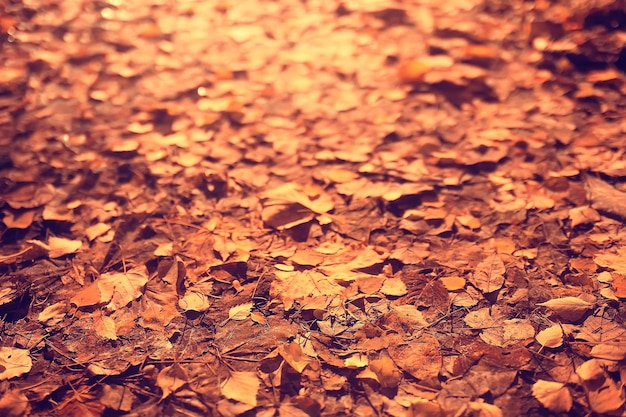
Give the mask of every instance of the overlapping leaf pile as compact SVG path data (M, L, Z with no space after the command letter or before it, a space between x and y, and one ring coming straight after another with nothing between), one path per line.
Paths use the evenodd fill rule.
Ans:
M625 414L626 338L623 303L626 298L626 208L623 110L626 106L623 0L581 1L567 7L548 1L320 1L74 2L15 0L1 12L0 134L0 414L14 416L180 415L185 416L389 416L620 415Z

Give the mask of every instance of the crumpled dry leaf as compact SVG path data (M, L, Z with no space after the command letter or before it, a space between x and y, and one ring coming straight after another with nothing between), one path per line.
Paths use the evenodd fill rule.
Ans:
M281 345L277 348L277 352L296 372L300 373L311 363L312 359L305 354L302 349L301 346L296 343L287 343Z
M107 307L111 312L117 309L125 306L142 295L145 286L148 281L148 273L145 265L141 265L124 272L114 272L102 274L97 281L101 294L101 302L108 302Z
M532 387L532 395L547 409L554 412L570 412L573 402L570 393L565 384L557 382L542 380L538 380Z
M8 347L0 347L0 380L5 380L20 376L30 372L32 365L32 361L28 350L24 349Z
M185 311L192 311L203 312L209 309L212 303L211 295L213 288L213 283L212 278L206 277L189 287L186 291L184 296L178 302L179 307Z
M107 303L107 310L113 311L125 306L142 295L144 287L148 280L147 271L146 266L142 265L125 272L112 272L103 274L94 282L81 290L71 298L71 302L79 307L89 306L103 303Z
M255 372L240 372L232 371L227 380L223 382L220 388L222 393L226 398L254 406L257 406L257 395L260 385L260 381Z

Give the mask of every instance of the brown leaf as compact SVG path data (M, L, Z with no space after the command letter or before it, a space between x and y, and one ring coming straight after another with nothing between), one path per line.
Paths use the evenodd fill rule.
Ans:
M226 398L244 403L253 406L257 406L257 395L260 385L260 381L255 372L240 372L232 371L227 380L223 382L220 388L222 393Z
M581 319L593 306L593 304L587 302L577 297L568 296L563 298L553 299L542 303L538 303L537 305L547 307L556 313L560 317L567 322L575 322Z
M570 393L566 386L562 383L543 380L538 380L532 387L532 394L543 406L551 411L559 413L564 412L566 413L570 411L573 403Z
M386 356L382 356L381 358L372 360L369 363L369 368L376 376L378 381L383 388L393 388L397 387L401 379L401 374L392 360L392 359Z
M500 257L494 253L476 266L475 270L469 277L469 281L477 288L486 294L499 290L504 285L504 274L506 271L504 264Z
M563 335L564 337L562 326L558 324L555 324L539 332L535 337L537 341L543 346L550 348L555 348L560 347L563 343Z
M442 364L442 357L438 340L433 336L423 332L419 337L406 342L398 341L391 343L387 350L390 356L397 365L412 376L419 380L427 381L427 383L435 383L441 370Z
M31 371L32 361L28 350L24 349L8 347L0 347L0 381L9 379L23 375Z
M177 391L188 382L188 377L187 373L179 364L175 363L162 369L157 376L156 384L162 389L162 394L161 399L165 399L173 393Z

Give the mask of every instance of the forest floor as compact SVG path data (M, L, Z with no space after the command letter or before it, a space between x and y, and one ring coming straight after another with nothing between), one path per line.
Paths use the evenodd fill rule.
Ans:
M534 416L626 415L626 231L626 3L621 0L578 0L563 6L548 0L406 0L105 0L101 1L5 0L0 17L0 415L7 416Z

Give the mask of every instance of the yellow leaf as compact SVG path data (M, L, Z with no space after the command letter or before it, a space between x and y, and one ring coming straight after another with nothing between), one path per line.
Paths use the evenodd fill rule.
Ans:
M221 384L221 392L226 398L254 406L257 406L257 395L260 384L260 381L255 372L231 372L231 373L228 379Z
M50 258L59 258L59 257L77 252L82 246L82 242L79 240L73 240L62 238L55 237L51 236L48 240L48 245L42 242L37 240L32 240L26 241L38 246L47 251Z
M572 406L573 401L569 391L566 386L562 383L543 380L538 380L532 387L532 395L546 408L551 411L559 413L562 412L569 412Z
M59 302L46 307L38 316L38 320L47 326L53 326L60 323L64 318L66 314L67 310L67 302Z
M32 366L32 361L29 355L29 351L25 349L14 348L10 347L0 347L0 380L6 380L11 378L20 376L29 372Z
M246 303L235 306L229 309L229 319L239 321L247 319L250 315L250 312L252 308L253 304L251 301L250 303Z
M537 341L543 346L550 348L555 348L560 347L563 343L563 330L561 326L557 324L555 324L539 332L535 337Z
M101 312L96 312L93 317L94 324L94 328L97 334L105 338L112 340L117 340L116 327L114 320L110 317L102 314Z
M369 363L367 356L363 354L359 353L356 353L351 356L347 357L344 361L345 366L348 368L362 368L366 367Z

